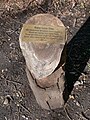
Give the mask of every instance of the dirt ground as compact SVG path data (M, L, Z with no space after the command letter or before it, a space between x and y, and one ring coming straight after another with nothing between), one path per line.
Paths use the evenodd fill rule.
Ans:
M11 1L9 0L5 3L1 2L0 7L0 120L90 120L90 60L88 63L86 68L85 69L86 64L89 59L90 55L90 4L90 0L41 0L38 2L32 0L31 2L29 1L27 5L26 3L24 7L22 4L16 4L17 2L13 5ZM20 31L24 22L30 17L39 13L50 13L60 18L66 27L68 36L68 41L70 41L67 48L68 58L67 56L66 69L67 85L65 93L66 94L67 89L69 89L71 93L71 94L64 108L58 109L51 111L43 110L37 103L30 87L28 81L25 71L25 61L20 48L19 43L19 37ZM73 87L74 82L78 79L79 75L83 72L83 69L86 76L84 74L81 79L81 76L80 78L80 82L81 84L79 86L79 80L77 84L74 88ZM81 30L77 35L76 33L87 19L88 19L88 21L85 26L85 27L81 29ZM73 36L76 34L75 38ZM71 92L72 89L73 88L73 91Z

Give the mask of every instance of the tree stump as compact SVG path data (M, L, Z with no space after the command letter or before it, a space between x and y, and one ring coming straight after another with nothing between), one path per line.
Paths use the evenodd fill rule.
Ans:
M64 104L63 94L64 88L64 77L65 73L63 69L64 63L65 65L66 49L65 43L66 37L65 28L63 24L58 18L53 16L54 15L46 14L39 14L29 18L22 28L19 39L21 49L26 61L26 71L27 75L30 85L31 88L39 105L43 108L48 110L62 107Z

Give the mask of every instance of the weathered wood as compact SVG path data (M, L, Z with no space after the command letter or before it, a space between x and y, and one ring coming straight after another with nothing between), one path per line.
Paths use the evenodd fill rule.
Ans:
M27 71L27 76L30 83L31 88L34 94L39 105L46 109L53 109L58 108L63 106L64 102L63 98L64 82L64 72L62 68L63 63L66 62L62 59L64 58L65 60L65 48L63 54L64 57L61 57L61 56L65 43L63 40L57 43L41 42L36 42L26 41L22 40L22 36L23 32L21 31L20 37L19 39L21 48L26 61L27 68L26 73ZM59 27L62 26L64 27L63 23L57 18L52 15L48 14L39 14L37 15L36 15L27 20L25 24L38 25L43 25Z
M46 77L52 73L58 65L60 61L61 53L63 49L63 47L65 43L63 43L65 42L56 44L50 43L45 43L47 44L38 42L35 43L23 41L21 39L22 33L21 31L20 40L20 45L26 60L26 63L28 67L32 74L34 74L34 75L36 79L40 79ZM55 26L55 27L64 26L60 20L52 15L48 14L38 14L40 15L36 15L32 17L28 20L27 19L26 24L42 25Z
M59 78L58 79L57 83L52 86L48 88L43 89L37 85L36 81L35 81L30 72L27 67L26 70L27 75L30 85L31 88L34 94L38 104L43 108L48 110L62 107L64 104L63 96L62 96L64 89L64 83L63 79L64 75L63 75Z

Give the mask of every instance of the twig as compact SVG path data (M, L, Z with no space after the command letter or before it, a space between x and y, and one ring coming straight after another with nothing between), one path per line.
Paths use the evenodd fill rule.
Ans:
M38 8L42 10L42 11L46 13L48 11L46 11L39 5L38 4Z
M73 35L73 34L67 26L66 28L71 35Z
M43 12L47 13L47 11L42 8L41 5L38 4L38 1L36 1L37 7L43 11Z
M7 80L5 81L10 82L16 84L22 85L22 83L15 81Z
M69 114L67 108L66 110L66 105L64 106L64 110L66 114L66 116L67 116L69 120L72 120Z
M35 1L36 0L32 0L28 5L26 8L28 8L29 5Z
M31 114L32 113L28 110L29 109L24 106L25 105L20 104L19 104L23 109Z
M73 24L73 27L75 27L77 20L75 17Z
M20 107L18 105L18 120L20 120Z
M10 106L10 113L11 119L13 119L12 114L13 116L11 104Z
M86 116L84 112L81 112L82 116L88 120L90 120L90 118Z

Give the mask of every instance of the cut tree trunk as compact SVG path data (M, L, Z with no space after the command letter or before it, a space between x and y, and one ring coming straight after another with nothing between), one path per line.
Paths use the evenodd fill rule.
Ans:
M26 61L26 71L27 75L30 85L31 88L39 105L43 108L46 109L53 109L62 107L64 104L63 96L64 86L64 78L65 73L63 69L65 63L66 55L66 48L65 43L66 38L64 28L65 30L65 28L62 22L57 18L52 15L48 14L40 14L36 15L27 20L21 31L19 39L21 49ZM61 28L61 33L62 33L61 37L63 37L55 40L55 38L52 41L51 37L48 41L47 37L46 40L44 35L42 41L39 40L41 40L40 38L36 39L32 41L32 38L31 38L24 40L24 36L25 38L24 33L26 32L24 26L28 27L27 29L31 30L29 27L32 27L32 25L35 27L36 24L36 27L34 31L34 36L37 37L35 36L41 33L36 33L36 28L40 27L40 28L42 27L46 33L44 33L41 31L43 35L48 34L47 31L46 32L45 29L50 30L48 29L54 29L55 26L55 28L54 33L57 28ZM54 36L52 37L57 37L55 36L51 33ZM49 33L51 32L53 31L49 31ZM54 34L56 35L58 33ZM39 37L41 37L40 35ZM60 41L58 40L60 39Z

